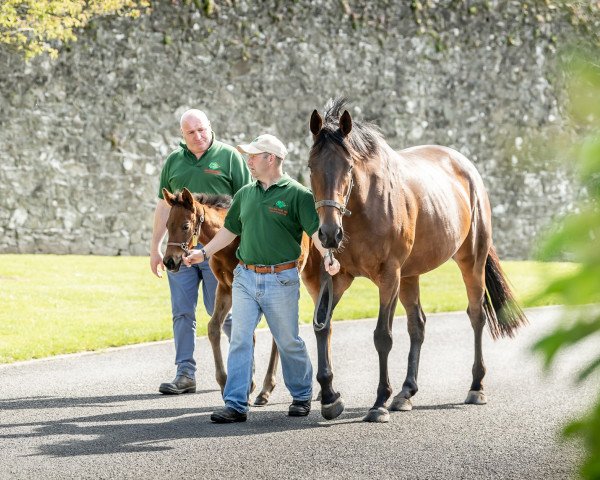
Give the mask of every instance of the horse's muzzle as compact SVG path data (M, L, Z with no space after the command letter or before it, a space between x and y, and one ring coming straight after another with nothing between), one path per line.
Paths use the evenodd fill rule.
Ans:
M318 232L318 236L321 243L324 248L333 248L335 249L339 247L343 239L343 235L344 235L342 227L335 224L324 224L320 226Z
M168 270L172 272L177 272L179 269L183 260L179 256L177 260L172 256L170 256L163 259L163 263Z

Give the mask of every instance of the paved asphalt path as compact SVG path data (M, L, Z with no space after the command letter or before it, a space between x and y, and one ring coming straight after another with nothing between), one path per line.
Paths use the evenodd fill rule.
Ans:
M372 339L375 320L336 322L333 343L335 374L334 384L345 397L346 410L338 419L328 422L321 418L318 403L307 418L292 418L285 416L290 399L281 378L268 407L252 409L247 424L217 425L209 423L210 412L222 402L213 376L213 363L207 338L198 340L198 393L168 397L157 393L158 384L173 377L173 343L165 342L0 366L0 478L229 478L319 478L562 479L571 476L581 453L581 444L561 442L557 433L566 420L590 407L598 390L597 379L575 387L569 380L583 359L595 353L591 342L559 357L559 367L548 377L541 372L539 359L531 356L528 347L560 316L556 307L528 310L531 324L513 340L492 341L486 331L483 354L487 365L486 388L490 402L485 406L463 405L471 381L472 333L466 313L429 315L421 360L419 390L413 412L393 412L389 424L368 424L360 421L376 397L378 362ZM395 320L390 377L396 394L404 378L409 341L404 317ZM257 334L257 375L264 375L271 335L263 330ZM301 328L315 366L315 337L309 325Z

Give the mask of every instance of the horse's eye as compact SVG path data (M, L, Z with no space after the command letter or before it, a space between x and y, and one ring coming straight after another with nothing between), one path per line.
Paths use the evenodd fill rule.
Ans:
M183 230L185 231L189 230L190 226L189 224L184 224L183 226Z

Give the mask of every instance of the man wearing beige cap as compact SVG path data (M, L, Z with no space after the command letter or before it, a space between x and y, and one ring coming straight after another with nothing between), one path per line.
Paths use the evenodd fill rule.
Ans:
M226 406L213 412L211 420L217 423L243 422L247 419L249 390L251 385L253 349L253 333L263 313L279 349L285 383L293 399L288 412L290 416L306 416L310 411L312 388L312 368L304 342L299 336L298 325L299 277L297 262L301 250L300 245L303 230L312 237L314 244L324 257L327 252L321 245L317 233L319 222L310 190L283 173L282 163L288 152L282 142L272 135L263 134L247 145L239 145L237 149L248 156L248 167L256 181L241 188L235 195L223 227L204 248L184 257L184 262L189 265L204 261L239 236L241 242L236 254L240 262L234 271L231 339L227 366L228 376L223 395ZM336 259L325 262L325 269L333 276L339 271L340 266Z

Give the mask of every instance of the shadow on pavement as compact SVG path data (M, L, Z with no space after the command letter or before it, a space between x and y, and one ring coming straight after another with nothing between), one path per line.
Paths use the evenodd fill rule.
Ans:
M276 432L341 427L346 424L361 423L368 407L347 408L339 418L333 421L326 421L321 417L319 405L316 401L309 417L293 418L287 416L287 409L275 411L261 408L252 408L246 423L228 424L214 424L210 422L210 413L221 405L199 408L162 408L134 410L37 422L4 425L0 426L0 440L31 438L40 438L43 443L37 447L38 452L28 456L67 457L121 453L164 451L177 448L166 443L174 440L269 435ZM110 408L112 403L139 400L155 400L166 397L155 394L123 395L95 397L69 398L35 397L0 402L0 408L5 408L5 404L24 401L28 408L43 408L59 406L82 406L101 404Z
M57 397L47 396L25 397L0 400L0 410L16 410L39 409L52 408L91 407L108 404L123 402L153 400L163 396L157 393L148 393L146 394L139 394L87 397ZM210 393L219 391L217 389L209 390L198 390L196 394Z

